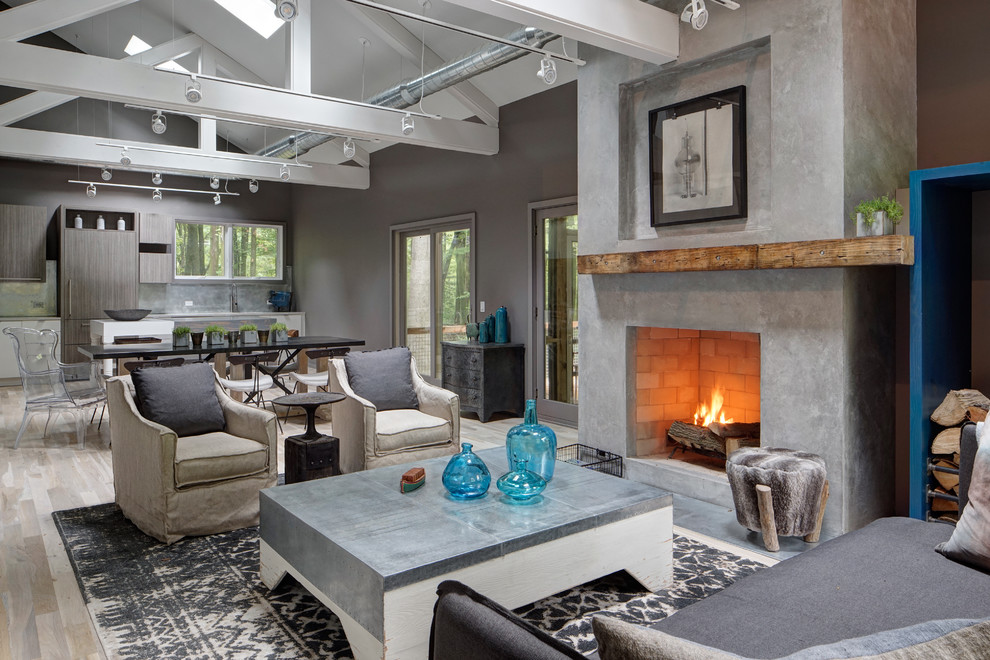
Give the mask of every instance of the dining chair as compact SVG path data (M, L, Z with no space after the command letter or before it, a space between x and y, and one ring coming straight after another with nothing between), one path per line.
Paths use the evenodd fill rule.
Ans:
M278 351L272 351L263 353L235 355L228 355L227 360L231 367L242 366L246 369L250 369L250 377L244 378L229 378L219 377L218 379L225 389L246 394L244 403L253 403L258 407L264 407L266 402L270 404L274 413L275 411L274 404L264 399L264 392L276 387L273 378L269 375L264 373L258 368L259 364L276 362L278 358ZM278 420L276 411L276 419L281 432L281 424Z
M82 413L76 417L76 432L79 447L83 446L85 437L85 414L91 406L95 417L95 406L106 403L106 390L97 362L66 364L57 360L55 351L58 343L58 334L49 329L39 330L15 327L3 329L4 334L8 335L13 343L25 401L24 415L14 445L15 450L19 445L31 415L46 410L48 414L43 438L47 436L53 413L69 412Z

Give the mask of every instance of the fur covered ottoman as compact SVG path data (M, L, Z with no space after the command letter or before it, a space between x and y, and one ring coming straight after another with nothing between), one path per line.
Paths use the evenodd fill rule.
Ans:
M726 469L733 497L738 522L750 530L763 532L767 550L775 551L780 548L776 536L803 536L807 542L818 542L828 489L825 462L819 455L780 448L754 447L736 450L727 458Z

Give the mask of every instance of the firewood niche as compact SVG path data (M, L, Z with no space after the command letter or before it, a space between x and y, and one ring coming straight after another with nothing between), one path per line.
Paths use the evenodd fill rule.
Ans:
M710 456L723 459L740 447L754 447L760 445L760 423L727 423L713 422L705 426L688 422L674 421L667 432L668 440L677 443L670 455L672 458L678 449L685 448Z
M990 407L990 400L978 390L971 389L951 390L930 417L931 421L944 428L936 436L932 442L928 468L933 480L928 493L930 504L930 517L947 522L958 522L959 461L961 432L961 425L967 421L978 422L986 420Z

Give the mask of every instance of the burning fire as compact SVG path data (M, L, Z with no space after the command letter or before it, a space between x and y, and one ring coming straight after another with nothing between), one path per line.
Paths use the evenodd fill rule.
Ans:
M720 423L726 424L734 422L733 418L726 419L724 412L721 411L724 399L723 389L719 387L712 390L710 407L706 402L700 404L694 416L694 424L700 426L706 427L710 424L716 421Z

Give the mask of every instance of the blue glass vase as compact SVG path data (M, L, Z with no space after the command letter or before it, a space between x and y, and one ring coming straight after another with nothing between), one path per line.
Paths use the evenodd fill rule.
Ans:
M488 324L484 321L479 324L479 335L478 339L479 343L488 343L491 339L488 332Z
M537 473L527 469L527 460L518 458L514 463L514 469L498 479L497 488L513 501L519 503L530 502L546 489L547 481Z
M497 343L509 343L509 336L507 312L507 307L501 306L496 310L495 317L495 337L494 341Z
M442 475L442 482L452 498L460 500L467 500L484 496L490 486L491 474L482 459L472 452L472 445L468 443L463 443L461 452L453 456L448 463Z
M535 472L548 482L552 479L556 460L557 441L554 431L548 427L538 423L536 411L536 401L532 399L526 401L524 423L511 428L506 437L506 446L508 465L514 465L517 459L525 460L531 471Z

